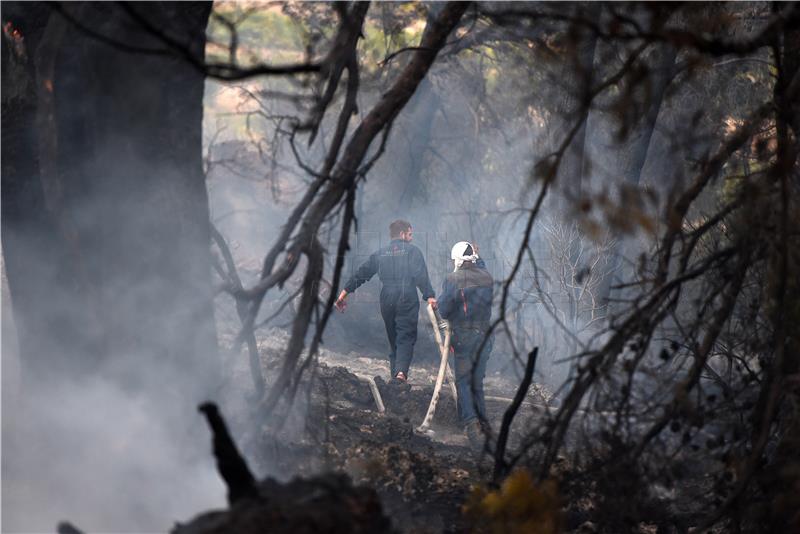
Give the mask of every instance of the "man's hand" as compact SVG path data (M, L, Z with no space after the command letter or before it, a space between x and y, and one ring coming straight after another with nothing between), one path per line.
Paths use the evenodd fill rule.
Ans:
M346 290L342 290L334 304L334 305L339 312L344 313L346 306L346 299L348 294Z
M439 307L438 306L436 298L432 297L427 299L428 304L430 305L433 310L435 310Z

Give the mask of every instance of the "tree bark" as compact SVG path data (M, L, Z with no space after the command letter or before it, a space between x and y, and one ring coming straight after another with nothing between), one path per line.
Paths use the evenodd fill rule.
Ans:
M623 186L638 187L641 179L641 174L647 159L651 140L662 105L667 88L673 78L675 70L676 49L667 45L662 45L658 52L651 75L651 96L639 126L631 134L631 141L629 145L629 158L624 162L622 170L622 180ZM625 254L624 242L618 239L609 251L611 259L609 273L600 284L598 290L598 303L608 303L614 283L619 283L620 279L618 272L622 267L622 258Z
M556 146L562 142L563 138L583 111L592 102L586 102L585 98L593 84L595 55L597 44L597 34L586 31L573 36L574 42L568 43L572 60L565 64L565 78L571 80L563 91L557 111L563 121L559 128L559 134L554 140ZM587 165L585 151L587 128L587 121L583 121L572 142L567 149L558 171L557 180L565 197L564 208L569 209L571 203L579 204L582 196L584 172ZM587 5L587 17L596 18L600 15L600 3ZM572 90L572 86L578 88L577 93ZM579 12L584 7L579 7Z
M26 36L27 71L37 92L22 103L6 98L6 85L22 83L19 76L8 71L4 42L3 81L3 146L13 146L10 159L3 157L3 249L20 339L21 357L25 378L38 382L102 372L136 388L153 379L171 382L178 376L188 376L180 390L195 400L217 382L218 370L210 272L211 267L208 201L203 173L201 144L204 74L181 59L168 55L128 53L92 38L58 14L32 3L3 10L4 21L41 28ZM148 4L147 18L202 57L211 2ZM114 3L65 4L70 14L86 26L123 42L156 48L160 44Z
M403 167L405 175L397 177L405 184L398 203L398 216L403 217L408 217L407 213L411 210L414 201L423 197L425 189L423 181L423 172L426 168L426 155L427 149L431 142L434 119L439 105L439 99L434 90L432 83L426 78L421 82L417 92L414 96L408 118L408 143L404 150L406 163Z
M48 302L49 294L42 281L56 278L61 264L58 242L53 235L54 220L45 208L44 192L39 175L38 139L36 130L37 104L35 89L35 70L31 56L42 36L50 11L41 5L10 2L3 5L2 68L2 240L5 267L16 323L20 353L25 354L25 371L37 367L42 359L44 344L39 334L57 328L57 315L41 303Z

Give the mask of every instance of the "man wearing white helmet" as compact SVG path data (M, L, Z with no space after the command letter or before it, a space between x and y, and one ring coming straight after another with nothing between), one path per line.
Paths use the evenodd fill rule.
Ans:
M481 422L486 420L483 384L487 360L492 349L492 338L487 339L480 353L478 351L489 328L493 295L493 279L487 270L484 262L479 258L477 248L465 240L454 245L451 251L451 258L454 262L454 271L446 276L438 303L441 315L451 323L451 344L455 353L455 370L459 417L473 448L483 447L483 432Z

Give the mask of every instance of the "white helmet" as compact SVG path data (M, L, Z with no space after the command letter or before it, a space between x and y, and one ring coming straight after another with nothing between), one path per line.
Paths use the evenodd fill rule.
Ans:
M451 257L455 262L455 266L454 271L458 269L465 261L476 262L479 257L470 243L466 241L461 241L454 245L451 250ZM469 250L470 254L466 254Z

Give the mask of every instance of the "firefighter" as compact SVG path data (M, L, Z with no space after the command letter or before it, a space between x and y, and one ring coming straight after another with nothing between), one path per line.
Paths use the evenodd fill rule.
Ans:
M454 245L451 251L451 258L454 262L454 271L446 276L438 303L441 316L449 321L451 330L451 345L454 351L456 384L458 400L457 406L459 419L473 448L482 448L487 430L483 383L487 361L492 349L492 338L488 337L479 355L478 351L485 338L489 328L493 295L493 278L487 270L484 261L478 257L478 249L468 242L462 241Z
M404 220L395 220L389 227L391 240L389 244L372 254L366 262L362 264L346 284L334 304L341 313L345 310L347 296L377 273L382 283L380 298L380 308L390 346L389 356L391 375L396 381L406 382L413 357L413 350L417 337L417 326L419 310L419 299L417 295L417 288L421 291L423 298L436 310L437 302L429 277L425 260L420 249L412 244L413 232L411 224Z

